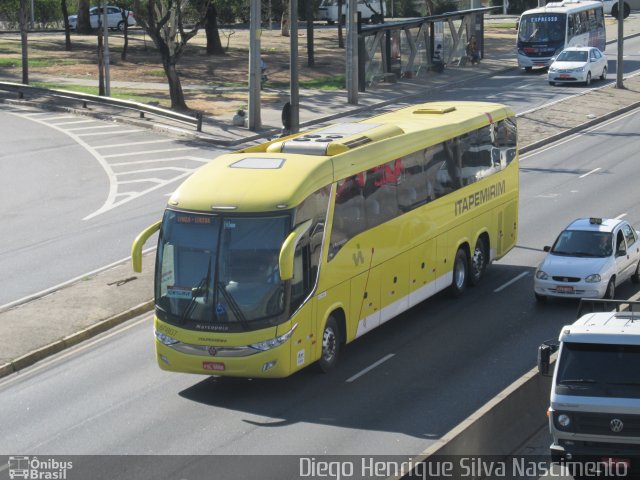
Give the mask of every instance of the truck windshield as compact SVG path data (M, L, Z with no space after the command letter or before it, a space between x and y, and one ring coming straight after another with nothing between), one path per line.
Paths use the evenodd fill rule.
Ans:
M549 43L553 44L564 43L565 35L566 15L555 13L553 14L537 14L523 15L520 21L518 29L518 40L519 44L537 43Z
M279 251L290 225L290 216L273 216L251 217L207 215L167 210L164 216L158 245L155 287L156 313L161 320L188 328L219 331L236 331L249 330L279 323L284 312L284 284L279 277L278 264Z
M577 395L640 398L640 378L637 373L640 369L640 345L603 344L575 343L564 342L559 360L556 378L556 393L567 395Z

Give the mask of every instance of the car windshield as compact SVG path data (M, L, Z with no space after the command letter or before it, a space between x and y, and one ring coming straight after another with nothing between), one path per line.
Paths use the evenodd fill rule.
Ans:
M570 395L585 395L585 390L592 396L610 396L634 398L640 398L640 380L637 373L640 369L640 345L602 344L576 343L565 342L560 355L556 377L556 391L561 394Z
M527 43L548 42L564 42L566 18L565 14L531 14L523 16L519 24L518 31L518 41Z
M564 50L566 51L561 52L559 56L557 57L557 61L566 62L586 62L588 58L588 51L568 51Z
M284 285L279 276L278 264L279 252L290 224L290 216L239 217L206 215L167 210L163 219L158 246L155 291L157 311L162 320L175 324L188 325L197 328L203 324L219 326L200 328L223 331L252 329L251 322L259 322L267 325L275 323L284 310Z
M559 235L550 252L557 255L589 257L608 257L612 255L613 251L613 238L610 232L571 230L565 230Z

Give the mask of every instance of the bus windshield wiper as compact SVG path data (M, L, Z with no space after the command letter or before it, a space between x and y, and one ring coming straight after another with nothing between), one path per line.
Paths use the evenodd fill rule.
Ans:
M205 296L204 303L206 304L208 300L209 294L209 290L208 286L210 282L211 274L211 259L209 259L209 263L207 273L198 283L192 290L192 295L190 299L181 316L180 323L184 324L192 312L196 305L196 300L200 295L203 289L205 290Z
M607 385L626 386L640 386L640 382L633 382L629 381L631 382L607 382Z

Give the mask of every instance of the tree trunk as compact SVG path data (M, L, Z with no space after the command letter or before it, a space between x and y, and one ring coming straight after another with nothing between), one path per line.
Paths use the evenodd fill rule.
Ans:
M19 15L19 23L21 39L22 57L22 84L29 85L28 70L28 39L29 11L29 7L26 0L20 0Z
M305 1L305 14L307 25L307 45L308 67L313 68L315 64L314 53L314 26L313 22L314 18L313 6L313 2L309 1Z
M66 0L61 0L61 6L64 23L65 33L65 51L71 51L71 45L69 25L68 18L68 10Z
M281 19L281 35L285 37L290 37L289 22L289 0L283 2L283 11Z
M126 10L121 5L117 5L121 8L121 14L123 22L124 27L123 34L124 37L123 42L123 49L121 53L121 61L127 61L128 43L128 14Z
M207 55L223 55L225 52L221 44L217 23L217 12L214 5L212 3L207 10L205 29L207 46L206 44L206 51Z
M171 109L178 111L190 111L186 104L181 84L180 78L177 72L175 63L168 62L163 65L168 80L171 103Z
M98 60L99 90L99 96L105 96L106 92L105 85L105 71L104 56L103 39L103 35L98 31L97 40L97 56Z
M430 16L434 14L434 4L432 0L424 0L427 12L427 15Z
M339 48L345 48L344 45L343 27L342 23L343 7L343 1L345 0L338 0L338 44Z
M78 0L77 33L87 34L91 33L92 28L91 28L89 16L89 0Z

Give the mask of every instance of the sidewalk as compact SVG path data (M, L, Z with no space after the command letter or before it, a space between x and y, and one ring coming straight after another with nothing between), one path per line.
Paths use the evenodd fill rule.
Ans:
M22 304L0 310L0 337L4 339L4 346L0 354L0 377L8 375L136 316L152 310L154 253L144 257L142 274L134 275L129 262L92 274L56 291ZM542 109L524 113L518 117L520 152L525 152L621 113L640 106L640 74L625 79L625 90L615 89L613 84L597 90L585 90L584 94ZM300 92L301 113L300 118L301 128L325 122L377 106L391 104L407 96L430 89L453 85L472 78L489 76L516 67L514 51L502 48L499 55L492 56L491 43L488 40L484 59L480 65L446 69L444 73L431 76L426 84L413 80L404 80L361 94L357 106L347 105L345 92L320 93L308 91ZM271 134L280 128L280 110L275 108L263 108L262 119L265 129L257 134L246 129L231 126L229 119L207 118L201 134L173 125L161 124L153 119L141 120L154 127L224 145L246 143ZM633 13L625 22L625 37L640 35L640 13ZM119 115L118 121L140 122L136 114L125 118ZM610 26L611 18L606 18L610 40L615 29ZM96 113L106 116L112 115L107 109Z

